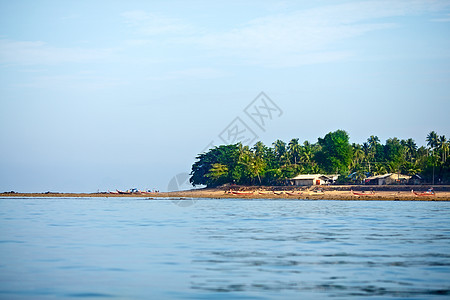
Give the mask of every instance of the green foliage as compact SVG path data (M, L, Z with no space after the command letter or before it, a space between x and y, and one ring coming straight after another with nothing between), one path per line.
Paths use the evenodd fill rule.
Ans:
M238 163L239 155L239 150L238 143L234 145L224 145L211 149L207 152L197 156L197 161L193 164L191 174L190 182L194 185L200 185L215 186L227 182L231 182L233 179L233 171ZM223 173L220 177L215 177L215 173L218 165L225 166L221 168L223 170L227 169L227 174ZM216 173L220 175L220 172ZM216 165L216 168L213 166Z
M318 142L321 147L316 156L318 161L320 165L326 172L333 173L343 173L347 171L352 159L353 154L352 152L352 148L349 142L349 136L345 131L341 130L336 130L338 131L328 133L323 139L319 137Z
M386 159L389 163L390 167L390 172L397 172L398 169L399 171L400 166L404 164L405 163L406 153L405 147L403 146L397 138L390 138L386 141L385 150L385 155Z
M445 136L439 136L434 130L427 135L426 140L428 147L418 147L413 139L401 140L397 138L389 138L383 145L377 136L372 135L362 144L350 144L348 134L341 129L327 134L316 143L305 141L301 144L298 138L291 139L288 143L277 139L270 148L259 141L252 148L239 144L219 146L197 156L197 161L193 164L190 181L194 185L200 185L215 186L228 183L251 185L282 185L288 183L287 179L294 177L299 174L325 174L340 173L338 183L363 183L365 179L370 176L401 172L402 174L413 175L418 174L428 182L445 183L449 183L450 172L449 143Z
M218 163L214 163L209 171L205 176L218 183L226 180L228 173L228 167L225 165Z

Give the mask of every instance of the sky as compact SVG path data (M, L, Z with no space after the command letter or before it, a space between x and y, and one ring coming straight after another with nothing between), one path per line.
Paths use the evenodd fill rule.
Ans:
M55 1L0 1L0 191L41 192L90 192L132 188L168 190L173 179L189 172L196 156L209 147L238 141L251 144L259 140L270 146L277 139L288 141L293 138L315 142L329 132L341 129L348 131L351 142L362 143L371 135L377 135L383 143L390 137L413 138L418 145L425 145L426 135L433 130L442 135L450 136L450 1L413 0L379 1Z

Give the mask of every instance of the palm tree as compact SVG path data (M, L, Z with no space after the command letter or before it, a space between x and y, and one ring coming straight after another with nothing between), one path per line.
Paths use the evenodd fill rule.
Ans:
M363 152L361 145L355 144L353 146L353 165L355 166L359 164L364 160L365 156L364 150Z
M385 166L381 163L375 163L374 165L374 169L373 174L376 175L382 175L387 173Z
M447 144L447 140L445 136L446 135L443 135L439 137L437 141L437 148L438 146L441 152L442 163L444 163L446 160L449 147L448 142Z
M265 166L265 164L264 160L260 157L259 157L254 153L246 146L247 148L244 147L243 151L240 156L239 158L239 162L243 167L249 177L250 181L253 181L256 176L258 179L260 184L261 184L261 180L260 175L263 170Z
M368 139L367 141L370 146L371 149L376 149L376 147L380 142L379 138L376 136L371 135Z
M450 142L446 142L448 143L444 143L443 146L443 150L445 154L444 162L445 164L447 157L448 159L448 155L450 150Z
M294 164L297 165L297 162L300 155L300 146L298 142L299 139L297 138L293 139L288 143L288 149L290 157L294 159Z
M254 145L253 149L256 156L259 157L263 158L265 154L266 150L266 146L260 141L259 141Z
M431 131L427 136L426 138L427 144L429 147L433 149L437 147L438 145L438 136L436 132L435 131Z
M369 145L369 151L370 149L369 157L372 161L376 158L375 157L377 150L377 145L381 144L380 143L379 137L371 135L368 139L367 142Z
M307 141L306 140L303 144L303 145L300 150L300 153L301 161L305 163L311 163L312 158L313 154L313 150L311 144Z
M245 145L245 147L242 143L238 143L238 148L240 155L242 155L249 152L250 151L249 146Z
M274 151L275 155L279 162L280 166L285 165L281 162L287 158L286 155L286 143L278 139L273 143Z
M410 139L406 140L405 147L406 147L408 156L410 160L411 163L414 157L416 157L417 146L413 139L412 138L408 138Z
M365 159L368 166L369 172L370 174L371 170L371 163L370 161L372 157L372 154L369 143L365 142L364 142L362 146L362 149L364 153L364 159Z

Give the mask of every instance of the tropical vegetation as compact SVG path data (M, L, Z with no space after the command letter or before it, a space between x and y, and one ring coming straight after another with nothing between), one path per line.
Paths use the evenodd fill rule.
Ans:
M415 175L424 182L436 184L450 183L450 164L449 153L450 143L444 135L440 136L434 130L426 136L426 146L418 146L412 138L407 139L389 138L383 145L377 136L371 135L363 144L350 143L348 133L342 129L327 134L315 143L307 141L300 142L298 137L286 142L277 139L270 147L259 141L251 147L242 145L241 143L218 146L198 155L192 167L190 182L194 185L216 186L226 184L257 185L285 185L288 179L300 174L339 174L339 184L363 183L367 177L389 173L399 173L409 175Z

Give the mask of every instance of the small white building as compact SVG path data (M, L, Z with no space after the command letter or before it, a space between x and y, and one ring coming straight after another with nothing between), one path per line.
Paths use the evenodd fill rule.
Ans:
M336 181L339 176L340 175L333 175L313 174L301 174L290 179L293 184L294 185L299 186L320 185L328 184L333 183Z

